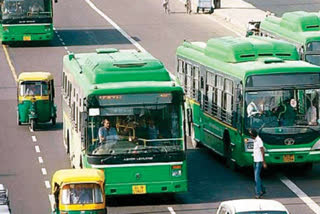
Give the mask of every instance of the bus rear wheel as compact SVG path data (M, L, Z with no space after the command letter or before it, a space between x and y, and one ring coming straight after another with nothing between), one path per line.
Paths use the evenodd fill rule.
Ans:
M232 159L232 153L231 142L230 137L228 133L225 133L224 136L223 140L224 144L224 156L226 160L226 166L231 169L233 170L237 170L237 165Z

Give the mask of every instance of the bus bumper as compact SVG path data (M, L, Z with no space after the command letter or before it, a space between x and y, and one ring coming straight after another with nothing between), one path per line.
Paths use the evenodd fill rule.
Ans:
M53 38L54 33L52 25L36 26L11 26L10 25L3 27L1 30L1 38L2 42L10 42L21 41L25 42L34 41L43 41L52 40Z
M160 193L169 193L186 192L187 190L187 180L181 180L179 181L158 182L154 183L145 183L125 184L106 184L105 187L105 194L108 195L129 195L134 194L133 191L134 186L141 186L141 185L146 187L146 191L145 193L141 193L139 194Z
M290 152L267 152L265 155L265 160L267 164L293 164L298 163L296 164L315 162L320 162L320 150L314 150L310 151ZM239 164L242 166L251 166L253 163L253 153L245 153L243 157L243 161L239 161L243 164Z

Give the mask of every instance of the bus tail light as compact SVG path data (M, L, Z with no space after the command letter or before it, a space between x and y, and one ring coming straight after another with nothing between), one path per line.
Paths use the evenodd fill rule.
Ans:
M180 177L182 174L182 165L173 165L172 168L172 176L175 177Z
M320 150L320 138L313 146L311 150Z

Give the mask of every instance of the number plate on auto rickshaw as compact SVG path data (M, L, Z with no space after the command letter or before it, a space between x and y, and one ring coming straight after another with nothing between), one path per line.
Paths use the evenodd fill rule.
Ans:
M132 193L135 194L145 194L146 192L146 185L133 185L132 188Z
M295 160L295 159L294 155L283 155L283 161L286 162L294 162Z
M23 41L31 41L31 36L30 35L27 35L23 36Z

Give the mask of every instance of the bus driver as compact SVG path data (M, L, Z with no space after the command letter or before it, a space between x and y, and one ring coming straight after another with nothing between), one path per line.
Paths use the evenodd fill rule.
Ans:
M119 138L117 134L116 128L110 127L110 121L108 119L104 119L103 122L103 127L100 127L98 132L100 143L112 140L113 141L118 140Z

